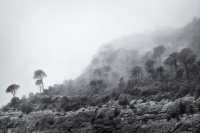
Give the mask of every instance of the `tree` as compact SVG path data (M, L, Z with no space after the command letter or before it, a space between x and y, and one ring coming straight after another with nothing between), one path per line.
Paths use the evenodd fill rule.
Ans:
M125 82L123 77L122 76L119 80L118 86L121 93L122 91L123 93L123 89L124 90L126 86L126 82Z
M29 93L29 99L33 99L34 97L34 93L30 92L32 93Z
M176 79L177 77L180 81L182 79L184 71L183 69L178 69L176 72Z
M145 63L145 69L147 70L151 68L154 68L155 62L156 61L152 59L148 59Z
M29 103L23 103L21 107L21 111L24 113L28 114L34 110L33 106Z
M12 106L15 110L16 106L17 108L20 102L20 99L17 97L13 97L10 102L10 106Z
M151 59L152 55L152 52L151 51L147 51L142 57L142 61L145 62L150 59Z
M160 81L162 82L163 81L162 76L163 78L164 68L163 66L160 66L156 68L156 72L158 72L160 77Z
M178 68L177 64L179 53L178 52L174 52L169 55L169 56L171 59L171 65L174 65L176 72Z
M44 88L43 78L48 76L46 74L43 70L36 70L34 73L34 77L32 78L37 79L37 82L36 80L35 85L40 86L40 88L43 92ZM40 90L40 92L41 92L41 91Z
M142 72L142 67L140 66L136 66L132 69L131 73L132 71L132 76L135 76L137 79L139 83L140 81L140 76Z
M13 94L13 98L14 98L17 91L20 87L19 85L13 84L7 87L9 88L6 89L6 93L12 93Z
M99 93L97 92L101 91L103 84L103 80L99 79L97 80L93 79L95 80L91 80L89 84L93 89L94 93Z
M197 55L193 53L192 53L186 58L188 59L186 59L189 66L190 71L193 73L194 79L197 73L198 73L198 69L196 63L195 65Z
M160 45L158 46L153 49L153 53L152 57L156 59L159 58L159 59L160 67L162 62L161 59L161 55L165 53L163 52L167 49L162 45Z
M147 72L151 74L152 79L156 81L157 83L157 77L154 66L155 64L155 60L151 59L150 59L146 61L145 64L145 68Z
M188 68L188 60L187 60L189 56L192 52L190 49L191 48L184 48L184 50L183 48L179 54L178 58L179 62L180 62L184 65L187 77L188 80L190 80L190 78Z
M173 73L172 64L172 60L174 60L170 57L168 57L164 60L163 64L167 66L167 64L170 68L172 75L172 79L173 77Z
M113 78L117 81L118 81L120 77L120 73L118 71L114 71L111 73Z
M35 85L39 87L40 92L41 94L42 86L42 80L36 80Z
M157 82L157 74L155 69L154 68L151 68L147 69L147 71L150 75L151 73L152 80L155 80L156 84Z

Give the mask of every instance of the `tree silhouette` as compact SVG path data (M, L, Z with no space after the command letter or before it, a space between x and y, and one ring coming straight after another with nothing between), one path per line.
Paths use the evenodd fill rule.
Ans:
M20 86L15 84L13 84L7 87L9 88L6 89L6 93L12 93L13 94L13 98L14 98L16 93Z
M147 70L153 68L154 68L155 62L156 61L152 59L148 59L145 63L145 69Z
M170 68L172 75L172 79L173 77L173 68L172 67L173 63L173 59L171 57L167 57L164 61L163 64L167 66L167 64Z
M159 63L161 67L162 60L161 62L161 56L164 52L166 49L163 45L160 45L158 46L153 49L153 53L152 57L156 59L159 58Z
M152 52L151 51L147 51L142 57L142 61L145 62L150 59L151 59L152 55Z
M139 83L140 81L140 76L142 72L142 67L140 66L135 66L132 70L132 76L135 76L137 79Z
M190 77L188 67L188 60L187 60L189 56L192 52L190 49L191 48L184 48L184 50L183 48L179 54L178 58L179 62L180 62L184 65L187 77L188 80L190 80Z
M163 66L160 66L156 68L156 72L158 72L160 77L160 81L162 82L163 81L162 76L163 78L164 68Z
M192 53L186 58L188 59L186 59L189 66L190 72L192 72L192 73L194 77L195 78L198 72L198 68L196 64L194 63L196 63L196 59L197 55L193 53Z
M40 88L43 92L44 88L43 78L47 76L45 72L42 70L36 70L34 73L34 77L32 78L37 79L35 83L35 85L39 86L40 84Z
M171 65L174 65L176 72L178 68L177 64L179 53L178 52L174 52L169 55L169 56L171 59Z
M122 92L123 92L126 86L126 83L123 77L122 76L119 80L118 86L121 93Z

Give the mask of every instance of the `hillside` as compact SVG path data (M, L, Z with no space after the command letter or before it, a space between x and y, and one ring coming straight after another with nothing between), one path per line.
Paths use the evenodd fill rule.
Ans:
M177 133L182 132L186 133L193 132L200 132L200 76L200 18L195 17L191 22L184 26L179 28L165 27L158 27L154 30L130 35L114 40L102 45L94 56L91 62L81 75L74 80L66 80L61 84L56 84L46 89L41 93L31 94L27 97L18 98L14 96L9 103L1 108L0 121L0 132L39 132L43 133L58 132L75 132L87 133L91 132L104 133L129 133L134 132L138 133L161 132L173 132Z

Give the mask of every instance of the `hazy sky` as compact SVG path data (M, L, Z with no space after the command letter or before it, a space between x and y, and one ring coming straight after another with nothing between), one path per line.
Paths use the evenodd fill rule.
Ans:
M183 26L191 21L194 16L200 16L200 0L117 0L37 0L0 0L0 75L0 106L9 102L13 95L5 93L6 88L11 84L17 84L21 86L16 96L20 97L25 94L26 96L31 92L39 92L39 89L35 85L35 81L33 78L34 70L41 69L46 72L47 76L44 80L45 89L46 88L57 83L61 83L67 79L73 79L80 75L82 72L90 62L93 56L97 51L100 45L106 43L111 40L125 35L129 35L135 32L140 32L146 29L154 29L156 25L163 25L177 27Z

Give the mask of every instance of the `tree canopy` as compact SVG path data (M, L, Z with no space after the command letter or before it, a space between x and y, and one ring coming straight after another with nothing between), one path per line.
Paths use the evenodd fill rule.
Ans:
M9 88L6 89L6 93L12 93L14 98L17 91L20 87L19 85L13 84L7 87Z

